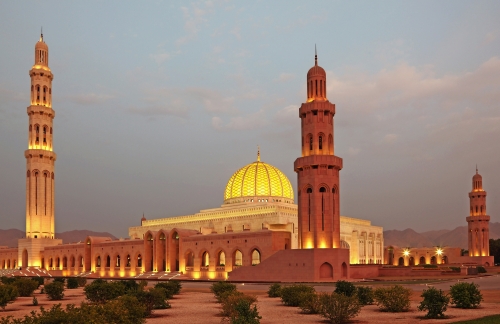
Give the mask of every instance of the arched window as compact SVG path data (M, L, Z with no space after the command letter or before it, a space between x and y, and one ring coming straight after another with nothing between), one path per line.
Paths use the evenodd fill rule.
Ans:
M235 267L236 266L241 266L243 263L243 256L241 251L237 250L234 253L233 262Z
M185 261L186 267L193 267L194 265L194 253L190 251L185 255Z
M60 266L60 259L58 256L56 259L56 267L59 268Z
M130 255L127 255L126 263L126 267L131 267L131 260Z
M205 251L202 255L202 261L201 266L204 267L208 267L210 262L209 253Z
M308 197L308 229L310 232L311 228L311 198L312 188L307 188L306 193L307 191Z
M476 213L478 213L478 206L476 206L476 207L475 210L476 208Z
M63 268L67 268L67 258L65 255L63 258Z
M419 265L423 265L426 264L425 257L423 256L421 256L419 260Z
M139 254L137 258L137 267L142 267L142 256Z
M101 258L99 255L96 260L96 267L101 267Z
M261 254L259 250L255 249L252 252L252 265L255 265L260 264L261 260Z
M75 265L75 258L76 257L72 256L70 258L70 263L71 267L73 267L74 269Z
M319 150L322 150L323 144L323 136L320 135L319 138Z
M309 146L311 147L309 147L312 152L313 148L313 137L311 134L309 140Z
M109 254L106 259L106 267L108 267L109 269L111 262L111 260Z
M120 263L121 259L120 261L120 255L117 255L116 260L116 264L115 265L116 267L120 267Z
M404 266L404 258L402 257L400 257L398 261L398 265L400 266Z
M218 255L218 260L217 265L220 266L225 266L226 261L225 260L225 253L224 251L220 251Z

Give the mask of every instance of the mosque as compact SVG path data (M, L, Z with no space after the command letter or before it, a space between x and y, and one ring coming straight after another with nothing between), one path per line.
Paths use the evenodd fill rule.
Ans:
M35 46L35 63L30 71L31 83L30 106L26 109L29 117L28 148L25 152L26 164L26 238L19 239L17 248L0 247L0 269L19 269L66 276L159 278L224 279L247 281L330 281L378 274L378 269L387 261L391 264L405 251L384 250L383 229L367 220L340 216L340 188L339 173L343 166L342 159L334 155L334 135L333 130L335 107L327 98L325 70L319 66L316 54L314 66L307 72L307 98L298 111L298 116L301 120L301 155L293 164L298 177L297 205L290 180L279 169L262 161L259 151L255 161L239 169L231 176L223 193L224 201L220 207L202 210L197 214L147 220L143 215L140 226L129 227L129 239L112 240L108 237L87 237L84 242L64 243L55 237L54 193L56 155L53 150L53 132L52 85L53 75L49 67L49 51L42 34ZM481 213L470 215L471 240L482 246L488 226L489 218L481 208ZM474 201L485 200L486 192L474 191ZM484 245L478 254L489 253Z

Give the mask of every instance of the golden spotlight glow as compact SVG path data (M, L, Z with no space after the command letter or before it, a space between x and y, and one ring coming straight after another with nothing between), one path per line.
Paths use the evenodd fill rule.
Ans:
M403 252L404 256L406 256L406 257L410 255L410 251L407 249L406 248Z
M260 161L256 161L236 171L228 181L224 194L224 200L241 197L272 196L282 197L293 200L294 198L293 189L289 180L280 170L273 166Z
M441 248L437 248L436 252L437 254L437 255L441 256L443 254L443 250Z

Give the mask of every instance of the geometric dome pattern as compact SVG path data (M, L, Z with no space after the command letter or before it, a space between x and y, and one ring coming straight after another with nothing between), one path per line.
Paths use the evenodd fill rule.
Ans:
M234 173L228 182L224 194L224 200L243 197L268 196L282 197L293 200L294 198L293 189L289 180L280 170L273 166L260 161L256 161L243 167Z

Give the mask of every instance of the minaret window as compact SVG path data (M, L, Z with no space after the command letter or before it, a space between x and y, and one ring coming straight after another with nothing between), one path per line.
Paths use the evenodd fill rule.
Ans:
M323 136L320 135L319 138L319 149L322 150L322 145L323 147L322 143L323 145Z
M308 196L308 230L311 231L311 197L312 189L310 188L308 188L306 192L307 192Z
M317 98L318 94L318 80L315 80L315 95Z
M310 149L312 152L313 148L313 136L311 135L309 139Z

